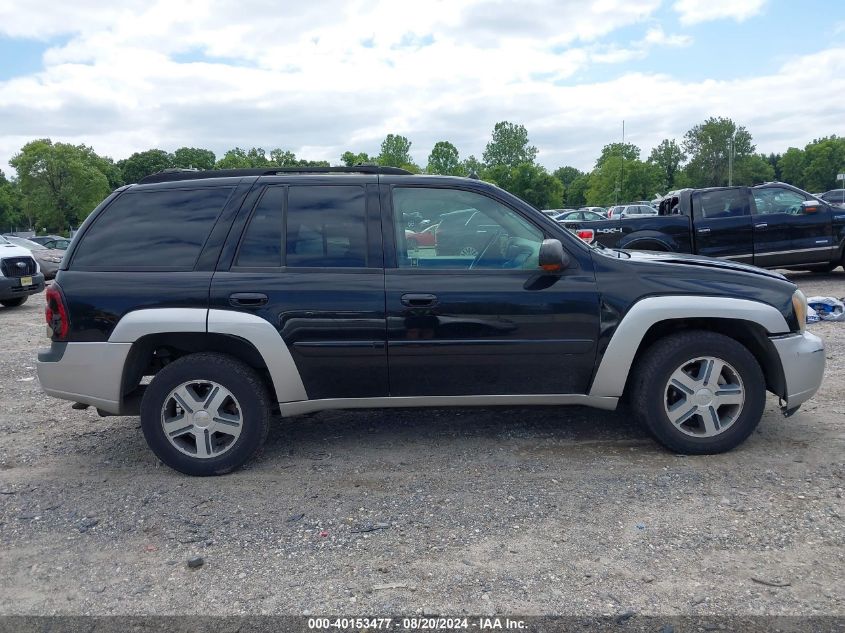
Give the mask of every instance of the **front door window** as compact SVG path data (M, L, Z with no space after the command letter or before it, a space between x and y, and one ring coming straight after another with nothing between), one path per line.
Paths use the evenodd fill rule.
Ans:
M393 189L393 205L399 267L446 270L495 269L537 269L539 251L544 237L542 232L512 209L488 197L472 192L450 189L407 187Z

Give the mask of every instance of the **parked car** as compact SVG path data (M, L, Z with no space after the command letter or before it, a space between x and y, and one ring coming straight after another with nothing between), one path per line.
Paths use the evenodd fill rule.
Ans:
M50 249L62 250L62 251L66 250L70 244L71 240L60 236L49 235L47 236L36 236L28 239Z
M473 208L459 210L443 214L440 220L436 234L436 254L441 257L451 255L473 258L477 257L486 250L501 252L502 246L501 237L508 237L502 233L500 225L492 220L483 212Z
M845 209L832 206L797 188L784 183L768 183L752 187L731 187L681 190L669 193L661 202L658 215L607 221L576 223L577 228L594 228L597 243L613 248L689 253L723 258L769 268L784 268L829 271L845 263Z
M28 239L12 236L6 236L6 239L11 243L28 250L38 263L41 271L45 279L49 280L54 278L64 255L64 251L48 248Z
M564 223L578 221L592 221L605 220L604 216L594 211L578 210L570 210L553 217L558 222Z
M845 189L835 189L816 196L822 200L833 206L841 207L845 207Z
M582 207L577 210L580 211L589 211L597 213L603 216L607 217L608 209L604 207L590 206Z
M612 410L625 395L635 416L664 446L681 453L716 453L732 449L749 436L762 418L767 389L781 399L782 410L789 415L817 391L826 364L823 341L805 330L807 304L802 292L780 274L741 264L688 255L626 252L592 247L515 196L480 180L412 174L394 167L351 167L168 172L116 189L84 222L47 294L46 318L52 341L38 356L38 380L47 394L98 408L103 414L140 415L142 432L156 456L174 469L197 476L226 473L247 461L264 443L273 411L289 417L319 410L380 407L509 406L581 404ZM408 257L403 219L407 209L443 212L437 247L447 235L451 250L428 257ZM473 256L453 252L482 234Z
M39 265L28 250L12 243L5 237L0 236L0 305L7 307L16 307L22 305L30 295L40 292L44 289L44 277L40 270Z
M658 210L650 205L619 205L611 207L608 211L608 219L620 219L626 217L632 217L651 216L658 215Z
M416 248L420 246L424 246L428 247L435 246L436 242L436 232L438 224L428 226L424 230L416 232L406 229L405 232L406 241L409 248Z

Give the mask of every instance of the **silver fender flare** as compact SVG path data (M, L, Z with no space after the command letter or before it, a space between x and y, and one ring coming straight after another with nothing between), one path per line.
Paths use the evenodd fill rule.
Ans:
M616 329L597 369L589 394L593 397L621 397L637 350L648 329L662 321L689 318L719 318L754 322L764 327L769 334L779 334L789 332L789 327L781 313L774 307L760 302L738 298L676 295L645 298L637 302L629 309Z
M130 312L120 320L109 338L109 343L133 343L144 336L152 334L189 332L226 334L246 340L253 345L262 357L268 369L279 401L286 402L307 399L307 394L292 356L277 330L266 320L256 315L235 311L193 308L152 308Z

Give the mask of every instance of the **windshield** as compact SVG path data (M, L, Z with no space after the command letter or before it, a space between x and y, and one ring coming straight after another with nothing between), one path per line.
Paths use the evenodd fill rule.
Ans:
M7 240L13 244L20 246L29 250L48 250L44 246L23 238L9 236Z

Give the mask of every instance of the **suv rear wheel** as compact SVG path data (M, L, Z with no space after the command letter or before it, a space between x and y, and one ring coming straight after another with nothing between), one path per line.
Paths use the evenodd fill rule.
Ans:
M141 426L149 446L162 462L182 473L203 476L225 474L239 467L256 454L266 439L269 430L270 400L262 379L254 369L230 356L214 353L198 353L183 357L164 367L154 378L144 393L141 405Z
M728 451L743 442L754 430L762 417L766 390L763 373L754 356L742 345L729 337L709 331L690 331L669 336L653 344L638 363L632 386L631 401L634 414L658 441L673 451L691 454L712 454Z

